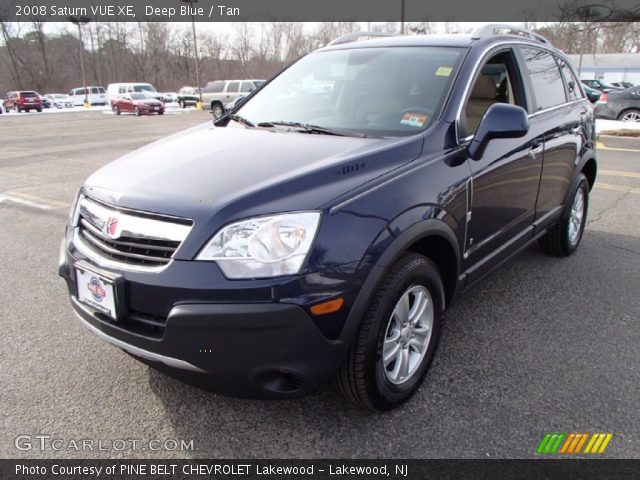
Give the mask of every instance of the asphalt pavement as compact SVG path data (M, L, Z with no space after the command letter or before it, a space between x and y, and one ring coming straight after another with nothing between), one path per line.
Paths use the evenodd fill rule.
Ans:
M613 432L613 437L604 458L640 458L640 294L640 141L614 147L603 137L599 146L599 176L591 197L588 225L579 252L564 260L546 256L535 246L501 267L457 301L447 313L439 350L426 380L410 403L386 415L360 411L345 402L331 384L303 399L287 401L261 401L227 398L197 389L152 370L90 334L73 317L63 281L56 274L59 245L72 200L84 179L94 170L125 153L158 138L209 120L211 115L195 110L157 117L114 116L107 113L89 111L56 115L25 114L0 117L0 323L3 338L0 348L0 458L140 457L275 458L445 458L534 457L536 447L546 432ZM40 434L63 440L55 445L62 448L39 450L39 441L27 441ZM193 441L193 450L172 449L174 440ZM168 441L167 450L151 451L149 440ZM72 448L82 439L95 441L93 450ZM114 449L122 440L136 440L137 448Z

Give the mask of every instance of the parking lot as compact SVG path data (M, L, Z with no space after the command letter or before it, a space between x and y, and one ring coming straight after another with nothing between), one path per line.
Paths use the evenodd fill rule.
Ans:
M174 115L135 117L88 111L56 115L29 114L0 116L0 241L1 285L0 410L3 414L0 457L112 457L439 458L531 457L545 432L613 432L605 457L640 458L640 324L640 142L602 140L599 153L599 176L591 197L589 220L581 248L569 259L550 258L533 246L468 292L447 312L440 346L432 368L417 395L403 407L385 415L360 411L345 402L331 384L301 400L267 402L227 398L205 392L157 373L90 334L73 317L63 281L57 275L58 248L71 203L82 181L94 170L125 153L161 137L212 119L208 113L193 110ZM118 439L193 440L195 451L133 451L17 450L13 444L16 436L42 434L64 439L94 439L109 442Z

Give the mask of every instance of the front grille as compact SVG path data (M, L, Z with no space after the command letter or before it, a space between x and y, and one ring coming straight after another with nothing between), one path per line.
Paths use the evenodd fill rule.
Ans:
M78 210L76 228L78 246L83 247L88 256L98 257L125 266L132 266L146 268L155 268L165 266L171 259L191 228L191 222L187 220L169 219L140 212L125 211L91 200L86 197L80 197Z

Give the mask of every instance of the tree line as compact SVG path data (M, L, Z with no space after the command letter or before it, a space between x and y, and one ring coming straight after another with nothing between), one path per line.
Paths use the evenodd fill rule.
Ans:
M82 27L84 65L88 84L105 86L111 82L152 82L160 91L174 91L185 85L195 85L195 61L191 25L184 23L122 23L90 22ZM325 22L311 25L297 22L245 23L234 23L229 33L216 32L215 26L206 28L201 24L196 24L201 84L214 80L236 78L267 78L306 53L319 47L346 33L363 30L393 33L399 30L398 22L367 24L352 22ZM43 22L21 23L0 21L0 95L11 89L34 89L41 93L64 92L82 85L78 31L76 26L71 24L55 33L47 32ZM585 22L528 23L524 25L549 38L554 45L567 53L634 53L640 51L640 22ZM412 22L405 25L405 33L465 32L465 27L455 23Z

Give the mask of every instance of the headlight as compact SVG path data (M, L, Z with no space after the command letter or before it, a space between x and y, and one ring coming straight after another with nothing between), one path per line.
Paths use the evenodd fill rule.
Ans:
M310 249L318 227L320 216L320 212L302 212L252 218L227 225L215 235L197 256L196 260L216 261L226 277L234 279L247 278L261 278L300 273L299 272Z

